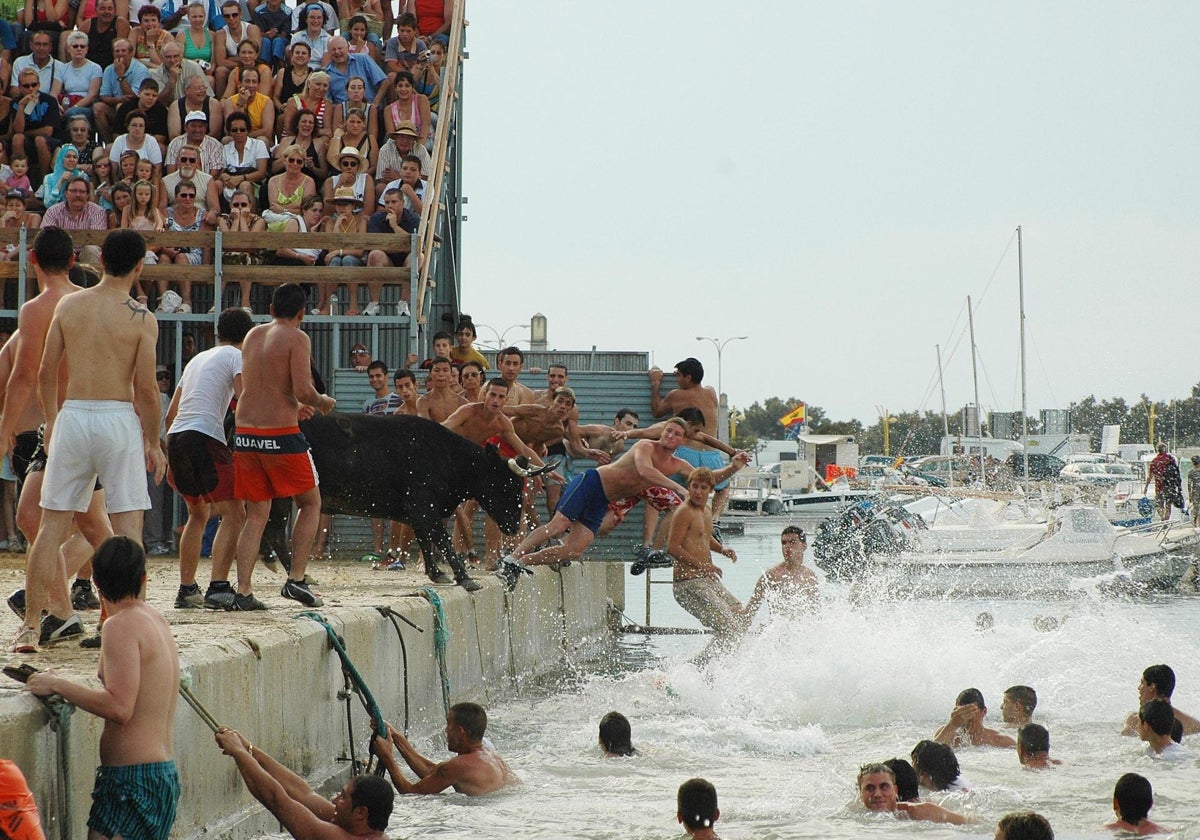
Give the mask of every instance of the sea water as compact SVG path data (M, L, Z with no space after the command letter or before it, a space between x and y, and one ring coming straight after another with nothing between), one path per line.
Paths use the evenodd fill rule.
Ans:
M1144 743L1118 734L1128 713L1136 708L1139 676L1147 665L1166 661L1180 680L1173 699L1182 710L1200 715L1200 600L1182 596L1107 598L1085 580L1074 597L1041 598L1031 594L989 600L905 599L823 583L820 605L789 619L761 616L755 631L732 654L700 671L687 661L709 641L705 635L623 636L601 654L524 688L522 696L489 709L489 737L524 781L519 788L488 797L398 797L388 834L394 838L672 838L684 834L675 819L675 791L684 780L699 775L716 784L721 810L718 832L723 838L992 837L998 817L1015 810L1035 809L1051 821L1057 838L1108 837L1113 785L1126 772L1139 772L1153 783L1155 803L1150 817L1183 838L1200 838L1200 761L1168 765L1143 755ZM957 753L969 792L923 795L978 821L962 827L902 822L888 815L868 815L857 803L854 781L859 765L907 754L945 721L959 690L980 688L990 706L986 724L1007 732L999 714L1002 691L1011 684L1029 684L1039 693L1035 719L1051 732L1051 755L1064 763L1051 770L1025 770L1012 749L960 748ZM739 553L738 564L721 561L727 587L744 602L761 572L779 560L780 519L750 525L745 535L726 539ZM621 710L632 722L636 758L604 758L597 745L597 722L608 710ZM654 585L651 610L654 625L696 628L698 623L673 603L669 585ZM644 619L644 578L629 577L626 613ZM441 733L427 733L416 746L435 759L447 756ZM992 628L976 629L981 612L992 614ZM1187 744L1200 753L1200 735Z

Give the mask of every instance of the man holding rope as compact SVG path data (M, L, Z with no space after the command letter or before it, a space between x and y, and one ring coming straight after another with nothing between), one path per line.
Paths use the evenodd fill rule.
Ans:
M99 672L100 688L86 686L55 675L52 671L33 673L26 684L29 691L42 698L55 693L74 705L105 720L99 744L100 764L96 771L92 808L87 822L92 837L167 840L175 818L181 786L173 759L174 720L180 673L178 651L170 628L161 615L141 598L147 582L145 554L140 543L126 536L112 536L101 544L93 559L94 579L108 616L101 639Z
M354 776L331 801L314 792L305 780L253 745L235 730L220 726L215 733L216 741L225 754L232 757L251 794L271 812L291 835L299 840L343 840L350 837L383 840L393 805L393 789L384 779L371 775Z

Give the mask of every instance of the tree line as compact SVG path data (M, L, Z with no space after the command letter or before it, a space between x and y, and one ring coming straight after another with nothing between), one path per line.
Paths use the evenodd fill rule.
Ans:
M1090 435L1093 448L1098 448L1103 425L1120 425L1122 443L1150 442L1150 424L1153 417L1154 442L1162 441L1173 447L1200 445L1200 386L1198 382L1187 398L1155 401L1144 395L1132 403L1121 397L1098 399L1093 395L1070 404L1072 433ZM941 412L900 411L890 416L890 453L913 456L938 452L944 429ZM786 430L778 421L803 400L772 397L736 412L736 432L732 444L739 448L754 448L760 441L784 439ZM821 406L809 404L807 408L808 432L814 434L855 435L862 453L883 453L882 418L867 427L859 419L833 420ZM955 411L948 416L949 434L963 434L961 411ZM1028 420L1031 435L1040 432L1039 418L1030 416ZM1020 439L1019 417L1014 426L1013 439ZM985 422L984 434L989 435Z

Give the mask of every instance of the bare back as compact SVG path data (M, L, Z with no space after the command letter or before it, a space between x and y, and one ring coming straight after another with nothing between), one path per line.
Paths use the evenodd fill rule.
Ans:
M439 765L435 773L441 774L450 779L455 791L470 796L476 796L488 794L519 781L501 756L493 750L481 746L476 750L461 754Z
M146 378L153 384L158 325L154 315L122 291L102 284L64 297L57 306L47 342L61 341L66 357L67 384L65 395L68 400L108 400L134 402L135 387L144 386Z
M137 679L137 694L132 713L124 724L107 719L100 739L99 750L101 765L114 766L166 761L173 758L173 732L180 674L177 646L167 623L155 609L139 599L131 598L136 602L116 612L105 622L99 673L100 680L111 689L118 680Z
M665 413L676 415L685 408L697 408L704 414L704 431L715 437L718 431L717 422L719 409L716 391L710 386L698 385L690 388L677 388L668 393L663 402ZM686 447L693 449L706 450L715 448L690 437ZM655 416L662 416L661 412Z
M311 380L309 337L296 326L277 320L255 327L246 335L243 345L242 395L236 409L236 421L239 426L250 428L289 428L296 425L298 418L299 396L313 389Z

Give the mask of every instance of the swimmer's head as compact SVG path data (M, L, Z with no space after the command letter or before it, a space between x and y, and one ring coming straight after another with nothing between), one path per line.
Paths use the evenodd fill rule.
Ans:
M372 775L361 775L351 780L350 796L352 809L365 808L367 825L378 832L386 829L393 809L394 795L390 784L380 777Z
M627 756L634 754L634 749L631 743L631 725L627 718L618 711L610 711L601 720L599 724L599 744L608 755Z
M982 711L986 712L986 704L982 694L977 688L968 688L959 693L955 701L955 706L970 705L975 705Z
M1050 747L1050 734L1045 727L1035 723L1030 723L1023 726L1018 730L1017 747L1019 760L1024 764L1026 758L1049 753Z
M1017 685L1006 689L1003 695L1001 710L1002 719L1007 723L1018 723L1029 718L1032 714L1037 704L1036 692L1031 686Z
M720 816L716 789L711 783L702 778L691 778L679 787L677 797L677 820L690 830L712 828Z
M1126 773L1116 782L1113 798L1113 810L1123 821L1135 825L1147 817L1153 803L1152 785L1149 780L1136 773Z
M895 772L887 765L882 763L873 763L862 766L856 779L861 802L870 811L896 811L897 792Z
M919 780L916 772L908 761L900 758L892 758L882 763L893 771L898 801L918 801L920 796L919 791Z
M910 757L920 783L933 790L946 790L958 778L960 771L959 763L952 748L945 744L926 739L919 742L912 751Z
M452 705L448 714L448 729L451 724L460 728L469 740L473 743L478 743L482 740L486 731L487 717L485 710L478 704L467 702Z
M1143 702L1153 699L1169 699L1173 693L1176 682L1174 671L1166 664L1151 665L1143 671L1141 684L1139 686L1139 699Z
M994 840L1054 840L1054 833L1048 821L1045 817L1033 812L1021 812L1006 815L998 822Z
M1142 704L1139 710L1139 722L1158 736L1171 735L1175 722L1175 717L1170 703L1166 700L1156 699Z

